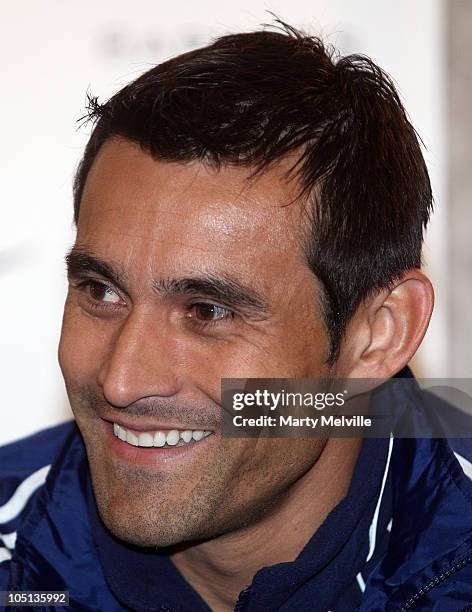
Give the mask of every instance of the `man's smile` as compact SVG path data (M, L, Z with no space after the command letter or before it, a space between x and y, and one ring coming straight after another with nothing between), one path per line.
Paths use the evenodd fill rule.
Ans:
M193 430L188 429L182 430L175 429L165 430L138 431L125 427L113 422L113 431L116 437L125 442L134 446L145 447L159 447L179 446L193 442L198 442L212 433L211 431Z
M133 427L125 426L120 422L100 419L100 425L103 425L105 442L112 457L128 463L147 465L160 468L170 460L181 458L194 458L195 452L201 447L206 447L208 440L214 438L212 430L194 429L172 426L167 427L148 424L135 423Z

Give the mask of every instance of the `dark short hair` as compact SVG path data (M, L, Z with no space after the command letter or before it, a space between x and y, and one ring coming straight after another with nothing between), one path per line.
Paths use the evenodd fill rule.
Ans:
M340 57L320 40L277 20L276 29L226 35L209 45L178 56L149 70L102 104L89 95L87 119L96 122L74 180L74 211L77 224L86 177L102 144L112 136L120 136L137 143L156 159L178 162L197 160L220 168L226 164L248 166L256 176L290 153L297 157L287 176L298 179L300 199L310 203L311 219L303 246L307 263L323 287L323 314L331 342L329 362L335 362L346 325L360 303L374 291L388 287L408 269L420 267L423 232L432 209L431 186L417 135L409 120L391 80L370 58L360 55Z

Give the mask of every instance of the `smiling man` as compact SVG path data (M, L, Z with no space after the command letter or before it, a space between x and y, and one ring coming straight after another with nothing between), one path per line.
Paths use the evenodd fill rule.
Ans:
M69 590L72 609L197 611L262 610L459 610L472 601L472 487L446 440L226 437L221 432L221 380L225 378L369 378L412 377L407 365L424 337L433 306L433 289L420 269L423 231L431 213L431 188L418 141L389 78L366 57L335 58L320 42L285 25L281 30L232 35L154 67L103 104L91 99L90 118L96 122L73 185L77 238L67 257L69 285L58 356L75 420L0 449L4 474L0 513L4 545L0 569L1 587L15 591ZM397 401L421 406L420 389Z

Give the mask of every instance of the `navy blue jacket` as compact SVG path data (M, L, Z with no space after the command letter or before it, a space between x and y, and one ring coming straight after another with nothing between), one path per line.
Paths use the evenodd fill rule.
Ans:
M253 584L242 592L236 610L258 612L271 610L329 612L426 611L449 612L472 612L472 464L464 448L455 453L446 439L384 439L386 464L381 466L374 497L358 487L367 466L358 464L353 479L357 498L363 512L361 519L349 515L348 499L340 503L331 513L314 537L311 548L307 546L295 561L264 569L255 576ZM91 526L90 509L92 502L88 466L83 442L75 422L71 421L0 448L0 590L67 590L70 594L70 610L97 610L109 612L130 609L106 576ZM166 599L164 583L161 587L163 597L152 606L137 605L131 609L150 609L183 612L196 610L179 603L174 606ZM327 526L342 525L350 535L340 547L329 541ZM398 398L413 410L420 403L417 396ZM312 552L315 546L320 553L315 560ZM348 553L356 561L343 562ZM378 441L366 440L373 448Z

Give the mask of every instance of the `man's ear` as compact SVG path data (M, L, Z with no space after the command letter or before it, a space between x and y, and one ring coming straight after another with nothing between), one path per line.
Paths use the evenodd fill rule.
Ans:
M427 329L434 305L434 290L428 278L418 268L407 271L390 289L380 290L365 300L359 307L349 322L347 326L336 369L337 375L346 378L390 378L407 364L416 352Z

